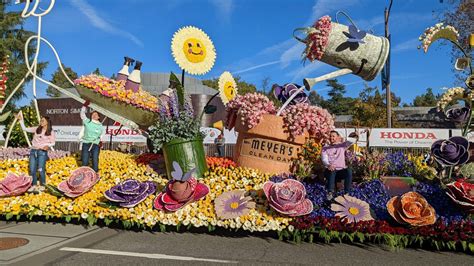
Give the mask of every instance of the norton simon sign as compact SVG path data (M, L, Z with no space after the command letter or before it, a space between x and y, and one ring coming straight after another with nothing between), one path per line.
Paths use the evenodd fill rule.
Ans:
M395 147L418 147L422 148L431 147L432 143L440 139L449 139L449 129L420 129L398 128L394 128L390 129L386 128L375 128L371 130L369 141L369 145L372 146Z

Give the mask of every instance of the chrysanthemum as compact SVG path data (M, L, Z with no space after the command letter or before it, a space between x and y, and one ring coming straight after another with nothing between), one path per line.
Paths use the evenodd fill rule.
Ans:
M331 210L336 212L335 216L340 218L345 219L350 223L361 221L365 221L374 220L370 213L370 207L368 203L359 199L346 195L343 196L339 196L335 198L336 203L331 204Z
M210 71L214 64L216 56L215 49L211 40L206 33L202 31L202 30L192 26L188 26L180 29L174 34L171 45L172 54L177 64L189 74L198 75L204 74Z
M236 218L249 213L251 209L255 208L255 203L251 201L251 197L245 197L245 190L234 190L228 191L223 193L215 199L215 208L217 216L224 219L231 219Z
M226 104L230 101L236 96L238 91L236 83L231 73L226 71L222 73L219 79L218 86L219 84L219 89L220 97L223 103Z

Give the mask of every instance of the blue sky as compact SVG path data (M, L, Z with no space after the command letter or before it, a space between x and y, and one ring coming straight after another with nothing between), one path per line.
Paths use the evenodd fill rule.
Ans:
M270 78L270 84L294 82L302 84L303 78L320 76L335 69L321 62L301 64L302 46L291 36L295 28L311 25L318 18L327 14L334 18L336 12L340 10L347 11L360 29L371 30L377 35L384 35L383 10L389 1L375 0L272 0L99 0L59 0L51 12L43 18L43 36L54 45L64 64L70 67L80 75L88 74L98 67L104 75L110 76L121 68L123 55L127 55L143 62L142 72L181 72L171 56L170 45L173 33L183 26L192 25L203 29L213 41L217 52L216 64L209 73L198 78L216 78L224 71L229 71L260 87L264 78ZM432 11L442 9L447 6L436 0L394 0L391 17L392 49L392 90L407 103L430 87L437 93L442 93L442 88L453 86L454 78L450 61L450 45L434 44L427 54L417 49L419 36L427 27L437 23ZM347 85L347 96L356 97L364 86L364 81L357 76L348 75L338 79ZM57 63L48 47L43 44L39 60L51 62L44 76L48 80L57 67ZM37 19L29 17L24 28L36 31ZM322 83L312 88L325 97L329 89ZM45 97L46 86L40 85L39 97ZM380 86L380 75L369 85ZM48 5L51 0L43 0L41 5ZM20 10L22 4L10 8ZM349 24L344 18L340 18L341 23ZM24 99L20 103L26 104L30 100Z

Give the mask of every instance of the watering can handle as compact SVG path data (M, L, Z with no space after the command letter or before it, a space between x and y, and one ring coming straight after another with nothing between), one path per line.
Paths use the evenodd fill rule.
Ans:
M296 33L301 31L305 31L307 32L309 28L305 27L306 28L296 28L293 32L293 37L300 42L306 44L306 41L305 40L300 38L301 37L296 36Z
M343 14L351 23L355 28L359 30L359 29L352 19L351 19L349 15L343 11L338 11L336 14L336 22L339 23L338 16L339 14Z

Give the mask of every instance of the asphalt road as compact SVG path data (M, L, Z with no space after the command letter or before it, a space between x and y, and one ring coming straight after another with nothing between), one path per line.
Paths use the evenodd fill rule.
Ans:
M104 228L92 234L44 253L31 257L16 264L19 265L155 265L219 265L226 264L249 265L310 265L444 265L474 265L474 256L467 255L462 253L442 252L408 249L397 251L388 251L379 246L354 245L342 244L314 244L304 243L298 245L284 242L271 238L263 238L246 236L240 237L230 237L191 233L159 233L126 231Z

